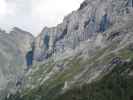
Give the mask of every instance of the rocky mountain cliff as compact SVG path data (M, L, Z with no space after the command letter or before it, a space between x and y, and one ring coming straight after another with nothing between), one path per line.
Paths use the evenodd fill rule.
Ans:
M55 27L50 28L46 27L44 28L39 36L35 38L30 51L27 56L29 69L27 70L28 72L24 75L24 79L23 84L19 85L21 86L15 94L10 94L4 98L7 100L133 100L133 87L132 83L133 75L133 0L85 0L77 11L74 11L70 14L64 18L63 22Z
M39 56L42 60L48 57L45 55L50 55L53 53L58 53L60 54L68 50L69 49L75 49L81 42L89 39L89 40L93 40L100 32L104 32L110 28L114 25L120 23L119 21L122 15L123 16L124 16L130 13L132 9L131 0L124 0L126 1L120 0L96 0L90 1L92 0L87 0L83 2L78 10L79 11L73 11L72 13L65 17L63 22L57 26L52 28L49 28L45 27L41 33L36 39L36 45L35 58L38 58ZM48 40L47 41L47 42L44 41Z
M28 50L32 40L33 40L33 36L29 34L28 33L23 31L18 28L14 28L11 32L10 34L9 34L4 31L0 31L0 100L6 95L11 92L11 93L15 93L16 89L17 89L15 85L18 78L21 78L24 73L24 69L26 65L25 59L25 55Z
M14 37L15 41L17 41L17 45L23 55L25 55L27 51L31 49L31 44L32 44L34 40L34 36L30 33L22 30L16 27L15 26L9 34L13 37Z

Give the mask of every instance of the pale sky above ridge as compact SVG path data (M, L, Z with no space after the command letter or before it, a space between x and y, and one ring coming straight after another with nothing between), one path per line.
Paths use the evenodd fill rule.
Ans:
M62 21L64 17L65 16L74 10L78 9L80 5L83 1L84 0L0 0L0 28L4 29L8 31L13 27L15 26L23 29L24 30L28 31L32 33L34 34L32 35L37 35L42 29L44 26L48 26L49 27L54 26L62 22Z

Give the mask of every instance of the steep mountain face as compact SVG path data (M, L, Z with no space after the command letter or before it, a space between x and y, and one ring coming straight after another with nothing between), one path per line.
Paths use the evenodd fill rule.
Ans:
M28 52L27 51L31 49L31 44L33 43L34 39L34 38L31 33L24 31L16 27L15 28L14 27L10 33L9 33L13 38L14 36L15 41L17 41L17 45L23 55L24 55Z
M121 23L119 21L120 17L125 15L131 12L132 8L132 0L124 0L126 1L120 0L87 0L83 2L78 10L79 11L73 11L72 13L65 17L63 22L57 26L52 28L49 28L45 27L41 33L36 39L36 45L35 58L42 60L50 56L54 53L60 54L66 51L68 51L68 49L74 49L79 45L81 41L90 40L96 38L97 34L101 32L104 32L113 26L114 24L119 23ZM50 39L46 42L44 41L48 40L45 38L47 37Z
M25 59L24 57L26 53L27 50L28 52L30 42L33 40L33 36L32 36L25 32L17 28L14 28L12 32L10 34L3 32L5 31L0 31L0 100L6 95L11 92L11 93L15 93L16 89L17 89L15 84L16 84L17 79L21 78L23 74L25 65Z
M42 31L40 35L35 39L34 43L34 49L31 51L34 51L34 63L29 71L25 75L25 79L24 86L15 94L11 94L4 99L7 100L133 100L133 87L132 83L133 75L133 0L85 0L77 11L72 12L72 13L65 17L63 22L55 27L51 28L45 27Z

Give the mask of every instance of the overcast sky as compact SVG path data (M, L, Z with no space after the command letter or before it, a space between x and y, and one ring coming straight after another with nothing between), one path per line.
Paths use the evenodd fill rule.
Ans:
M65 16L72 11L78 9L78 6L79 8L81 2L83 2L83 0L0 0L0 28L4 29L9 31L12 27L16 26L23 29L33 33L35 35L36 35L41 31L44 26L48 26L49 27L54 26L61 22L62 22L64 16Z

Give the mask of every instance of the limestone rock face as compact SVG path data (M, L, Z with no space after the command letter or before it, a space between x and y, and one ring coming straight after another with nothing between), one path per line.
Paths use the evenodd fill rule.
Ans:
M121 16L124 16L129 13L132 12L132 5L130 0L89 0L85 0L77 11L74 11L70 14L64 18L63 22L55 27L50 28L46 27L42 30L41 34L36 38L36 43L35 58L36 58L40 57L41 59L40 55L45 55L50 52L51 56L54 52L55 54L62 53L68 50L69 49L75 49L80 43L82 41L89 40L87 39L94 40L98 34L101 32L105 32L106 31L115 24L117 23L121 23L119 20ZM49 41L48 42L49 48L45 48L45 45L44 40L46 35L50 36L49 37ZM46 57L43 58L42 60Z
M18 77L23 77L23 75L24 69L26 65L25 64L25 58L26 52L30 49L30 45L33 40L33 36L29 33L21 30L17 28L14 28L9 34L4 31L0 31L0 95L0 99L2 98L1 96L7 95L8 93L9 92L14 93L16 89L15 83L16 83Z
M18 41L16 42L18 47L23 55L25 55L27 51L31 49L31 45L33 42L34 38L32 34L28 32L22 30L16 27L14 27L10 33L10 35L16 40L14 41Z

